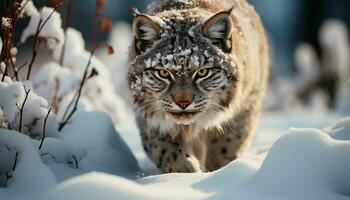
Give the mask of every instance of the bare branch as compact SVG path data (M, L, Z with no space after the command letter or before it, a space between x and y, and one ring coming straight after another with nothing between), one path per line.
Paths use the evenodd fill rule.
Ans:
M40 19L37 27L35 37L34 35L34 40L32 46L32 55L29 66L28 65L27 77L26 75L26 80L29 80L31 71L38 52L37 53L37 48L39 43L37 42L39 41L38 38L40 31L39 33L40 24L42 23L42 19Z
M48 155L52 158L55 159L56 159L56 157L49 153L44 153L40 155L42 156L41 157Z
M79 169L78 162L77 158L76 158L73 154L72 157L75 163L76 169Z
M14 46L13 44L13 40L15 33L17 23L25 6L26 6L28 2L26 2L22 7L18 1L9 1L9 7L7 8L6 1L4 1L4 5L2 18L3 17L7 17L11 19L11 27L4 27L3 32L3 46L1 50L1 56L0 61L5 63L6 65L1 81L4 81L5 77L5 76L9 76L8 73L8 67L11 66L14 73L14 78L15 76L17 81L18 79L17 72L20 70L16 70L15 64L13 60L13 55L11 54L11 50Z
M57 106L59 99L58 101L59 97L58 94L60 86L60 80L56 77L55 76L54 82L55 84L53 94L51 105L52 109L54 110L52 111L56 111L58 106L58 104Z
M30 79L30 75L32 68L32 67L37 56L39 43L40 42L39 37L39 35L43 28L52 16L59 6L61 6L62 2L55 7L53 9L49 16L43 21L43 20L44 19L40 18L36 31L36 32L34 36L34 39L32 47L32 55L30 63L28 67L28 71L27 73L26 80L28 80Z
M12 171L14 171L16 167L19 153L20 152L16 152L15 159L12 169Z
M21 132L22 130L22 126L23 112L25 104L28 98L29 94L31 90L30 88L27 92L25 86L23 85L24 90L26 94L25 97L25 98L20 108L16 102L16 105L20 112L20 116L19 129L18 131Z
M27 65L27 61L25 61L25 63L20 66L21 67L15 68L13 69L13 73L14 73L12 77L11 78L11 79L16 78L16 81L19 81L18 72Z
M43 130L41 142L39 146L39 150L41 150L45 137L46 129L46 125L48 117L51 111L51 108L49 109L44 121Z
M72 0L68 0L67 7L65 22L64 29L65 36L63 46L61 52L59 64L62 66L63 66L64 54L65 54L66 42L66 32L69 25L70 17L71 14Z
M105 0L96 0L95 8L94 12L94 16L92 28L91 40L92 50L95 47L96 43L97 26L97 21L100 15L101 8L104 6L105 2Z
M91 60L95 52L98 48L100 44L99 44L91 51L89 59L84 72L82 80L80 83L77 94L77 95L73 96L77 98L73 98L68 107L66 108L65 113L68 113L67 109L68 110L70 109L70 105L72 105L74 101L74 106L72 110L70 112L66 118L64 114L62 121L59 125L58 131L61 131L68 122L73 115L77 109L77 107L81 94L84 84L87 78L87 75L89 67L91 63Z

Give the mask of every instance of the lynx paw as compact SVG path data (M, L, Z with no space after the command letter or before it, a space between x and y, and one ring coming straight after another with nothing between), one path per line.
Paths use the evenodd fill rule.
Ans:
M181 158L178 158L177 162L168 163L160 169L162 173L172 173L176 172L181 173L196 173L205 171L204 169L197 158L195 156L186 154L184 155L182 155Z

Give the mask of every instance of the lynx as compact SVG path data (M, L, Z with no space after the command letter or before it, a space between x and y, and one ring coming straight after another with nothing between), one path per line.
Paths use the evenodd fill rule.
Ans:
M269 59L267 41L260 19L252 7L244 0L166 0L152 3L146 15L135 10L132 27L135 39L130 52L131 63L128 74L129 87L133 95L136 120L139 127L144 150L162 173L181 172L202 172L215 170L224 166L241 155L250 143L259 116L262 98L267 84Z

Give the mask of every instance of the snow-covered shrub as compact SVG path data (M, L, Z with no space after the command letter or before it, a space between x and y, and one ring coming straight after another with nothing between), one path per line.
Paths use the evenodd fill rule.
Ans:
M127 77L129 62L128 54L130 46L132 42L132 31L129 23L123 22L117 22L114 26L108 40L109 44L118 48L113 55L109 55L104 51L99 51L97 55L105 64L107 68L111 71L113 75L112 79L117 92L131 107L132 105L132 96L127 88L128 88L127 83Z
M85 49L85 45L81 33L72 28L68 28L66 34L66 44L64 58L62 67L58 62L61 54L61 47L53 50L53 61L50 62L43 65L33 78L32 80L35 91L52 103L51 105L56 108L58 116L62 117L67 107L75 96L80 85L81 80L90 58L90 53ZM82 94L80 99L78 108L81 110L99 110L107 112L117 124L122 126L123 122L128 122L134 119L123 114L129 111L128 110L126 104L124 102L117 94L112 83L111 75L108 70L100 60L93 56L87 72L88 78L83 87Z
M0 197L11 193L16 188L23 187L28 183L28 191L33 189L32 196L36 191L35 187L45 189L60 181L75 175L93 171L100 171L118 174L122 172L125 176L134 177L139 171L136 160L116 131L114 125L109 116L99 112L86 112L90 111L101 110L110 114L113 120L122 126L133 120L127 113L126 105L120 97L115 93L110 72L98 58L85 49L85 43L80 32L72 28L63 31L61 16L54 8L44 7L38 10L31 1L24 0L20 3L23 7L19 17L30 17L29 24L22 34L21 42L25 42L28 37L34 36L33 54L28 71L30 72L32 65L36 65L35 60L37 54L36 49L39 41L45 43L50 53L50 60L41 66L36 66L37 72L31 76L27 76L28 80L22 81L16 76L11 77L11 72L5 72L6 64L1 61L0 77ZM27 177L33 178L33 176L43 176L43 179L39 178L32 183L33 187L29 186ZM15 61L17 50L12 43L11 55ZM36 167L44 170L42 175L34 168ZM73 118L65 118L66 113L71 113ZM73 103L77 103L77 112L73 108ZM81 89L81 97L77 97ZM64 123L64 128L58 129ZM48 184L43 188L41 184ZM44 183L35 183L40 180ZM32 174L28 177L25 173ZM26 195L25 192L18 195ZM28 168L24 168L27 164Z
M347 27L345 23L339 20L334 19L330 19L323 24L319 33L319 38L320 42L323 52L323 65L328 69L327 72L332 73L337 77L336 88L335 107L338 112L349 114L350 112L350 87L349 83L350 71L350 49L349 32Z
M42 138L44 122L49 109L49 107L45 99L37 95L32 91L31 86L29 82L14 82L9 79L5 81L0 83L0 124L4 125L0 127L9 129L18 130L34 139L38 139ZM55 117L55 113L48 116L47 123L47 136L53 136L57 135L57 121Z
M278 79L271 83L265 103L265 109L271 109L305 107L302 105L311 105L311 107L320 109L325 111L330 108L334 108L338 112L346 114L350 114L350 106L349 102L350 94L350 86L349 82L350 72L350 46L348 29L343 21L330 19L324 22L319 32L319 41L321 48L321 57L318 56L314 47L307 43L303 43L297 46L294 58L297 70L297 72L294 77L290 78ZM335 90L335 98L333 95Z
M35 35L37 31L37 27L44 25L38 35L39 38L45 39L49 49L54 49L63 44L64 40L64 32L61 26L62 23L60 14L53 9L55 8L46 7L44 6L39 12L35 6L34 6L32 1L26 0L22 1L23 6L25 4L23 11L25 15L31 17L28 26L24 30L21 37L21 42L24 43L28 37ZM45 23L46 19L48 21Z

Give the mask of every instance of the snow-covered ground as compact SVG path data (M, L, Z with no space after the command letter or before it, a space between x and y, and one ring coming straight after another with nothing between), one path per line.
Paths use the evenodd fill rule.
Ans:
M140 139L135 128L131 125L120 132L121 136L131 149L133 156L115 131L108 116L100 112L81 113L71 125L67 126L69 134L65 139L80 145L86 149L85 156L79 163L79 170L72 164L62 163L48 159L40 158L34 148L36 144L27 137L15 132L5 131L0 135L1 143L16 140L20 148L16 150L23 152L7 188L0 188L1 199L169 199L272 199L319 199L323 200L350 199L350 141L346 141L350 136L350 118L344 119L338 123L332 123L340 120L342 116L329 113L321 115L304 111L299 111L294 113L271 113L263 114L254 143L246 156L215 172L198 174L185 174L147 175L151 173L156 173L154 166L147 160L141 146ZM140 172L134 162L133 155L137 158L141 170ZM91 124L93 119L95 125L87 125L82 129L76 126L80 124ZM304 127L288 129L293 126ZM140 174L142 170L146 175ZM105 135L100 133L110 133Z
M312 106L288 105L280 111L265 111L262 115L252 146L244 156L221 169L212 173L158 175L157 170L144 153L130 106L130 98L124 81L127 67L126 53L128 44L131 40L129 26L125 24L118 24L113 32L109 43L117 48L117 54L108 57L103 49L96 56L92 56L91 63L87 71L89 75L83 88L77 110L61 132L58 128L65 117L66 108L74 97L91 54L85 48L84 41L77 30L70 28L63 34L60 16L56 11L41 36L56 39L45 41L51 53L49 61L40 66L29 81L18 82L6 77L0 84L0 200L83 199L89 200L128 199L231 199L254 200L307 200L311 199L324 200L350 199L350 117L345 118L349 113L329 111L324 107L324 101L315 101ZM34 33L39 17L46 17L53 11L49 7L39 11L30 2L24 11L31 19L29 26L22 37L23 41ZM59 63L60 57L64 38L66 42L65 58ZM342 106L350 106L347 100L343 97ZM273 96L269 95L266 101L270 101ZM349 88L348 84L343 84L343 88ZM68 107L68 113L73 109Z

